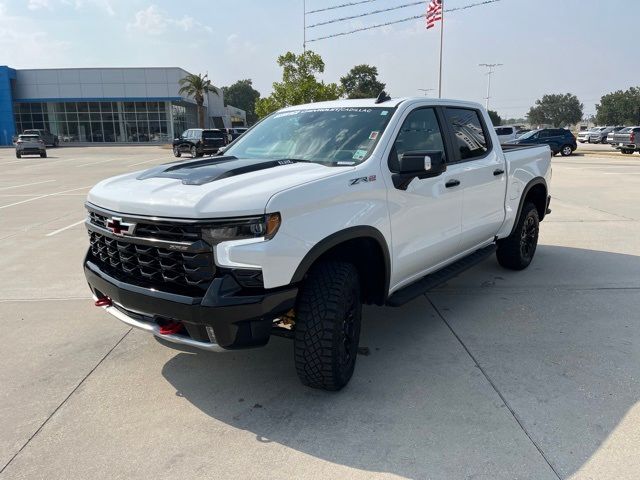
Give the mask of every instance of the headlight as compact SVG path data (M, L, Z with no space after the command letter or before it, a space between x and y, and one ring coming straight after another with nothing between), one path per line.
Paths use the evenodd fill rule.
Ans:
M202 229L202 236L204 240L213 245L226 241L255 238L260 238L271 239L277 232L281 222L281 218L279 212L262 216L236 219L222 222L219 224L206 227Z

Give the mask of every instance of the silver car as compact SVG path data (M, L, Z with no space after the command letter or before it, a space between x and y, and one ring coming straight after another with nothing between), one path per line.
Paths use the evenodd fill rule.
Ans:
M16 157L20 158L24 155L39 155L42 159L47 157L46 147L44 142L39 135L31 134L20 134L16 142Z

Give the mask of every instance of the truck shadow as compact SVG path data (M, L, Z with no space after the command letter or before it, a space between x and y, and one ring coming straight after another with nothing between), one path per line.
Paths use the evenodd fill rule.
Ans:
M179 394L210 417L238 429L254 433L256 442L273 442L326 461L367 472L386 472L411 478L556 478L477 366L443 320L442 315L496 386L529 434L563 478L596 461L594 455L640 398L640 387L632 379L640 377L640 326L637 321L640 257L580 249L540 245L534 264L526 272L506 272L491 258L428 296L438 310L424 296L399 309L366 307L361 345L369 348L370 356L360 356L352 382L341 392L333 393L312 390L299 385L293 366L292 342L275 337L266 348L220 355L182 351L165 364L161 372Z

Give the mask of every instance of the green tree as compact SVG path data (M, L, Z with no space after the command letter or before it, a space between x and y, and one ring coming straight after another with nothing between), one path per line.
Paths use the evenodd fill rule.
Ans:
M386 84L378 81L378 72L377 67L365 64L361 64L353 67L346 76L341 77L340 81L343 93L346 97L351 99L370 98L376 98L383 89L384 91Z
M620 90L608 94L601 97L600 103L596 105L596 123L602 125L634 125L640 123L640 87L632 87L625 91Z
M259 117L263 117L281 108L294 105L336 99L340 97L341 91L337 84L333 83L326 84L316 79L316 75L324 72L325 65L320 55L308 50L300 55L288 52L278 57L277 63L283 70L282 82L273 82L273 93L268 97L263 97L256 102L256 113Z
M179 80L180 87L179 94L189 96L195 99L198 111L198 120L199 128L205 128L204 107L204 96L209 92L213 92L218 95L217 89L212 84L208 78L208 74L188 74L187 76Z
M226 104L234 106L245 111L247 116L247 121L249 125L254 124L258 118L255 112L255 106L256 102L260 97L260 93L252 87L252 79L243 79L245 80L240 80L227 87L223 87L222 89Z
M545 95L540 99L536 100L535 104L529 111L527 115L528 121L533 125L539 125L550 124L556 127L560 127L577 124L583 118L583 105L575 95L567 93L568 94L553 94Z
M500 116L496 111L492 110L488 110L488 114L494 126L498 126L502 124L502 120Z

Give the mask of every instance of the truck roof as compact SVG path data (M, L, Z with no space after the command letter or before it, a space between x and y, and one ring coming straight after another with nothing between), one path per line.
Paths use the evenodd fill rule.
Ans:
M344 99L298 105L283 108L281 112L324 108L364 108L383 107L394 108L404 103L424 103L426 100L429 104L436 105L467 107L477 109L484 108L478 103L459 100L430 98L421 96L415 97L407 97L393 98L380 103L376 103L376 99Z

